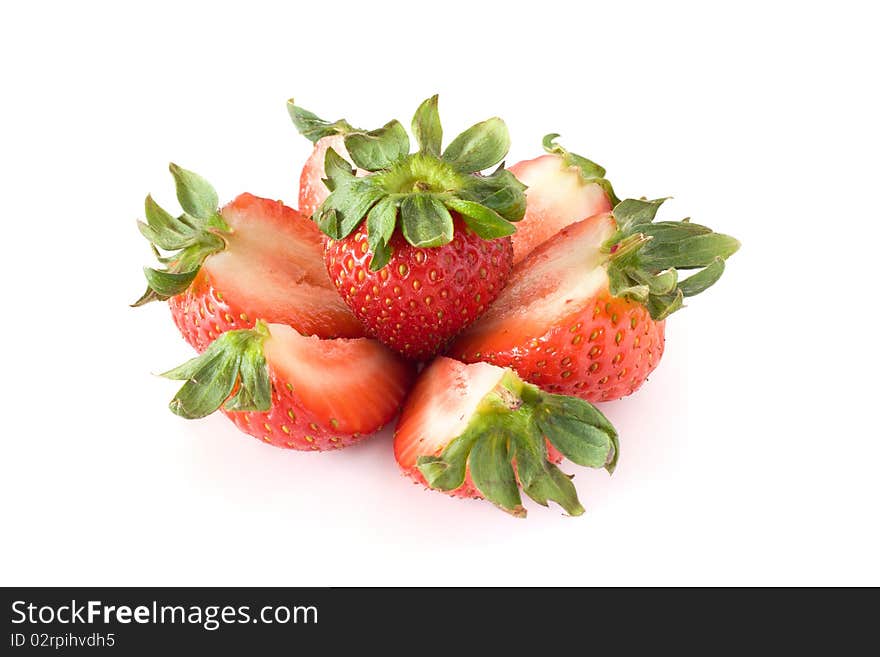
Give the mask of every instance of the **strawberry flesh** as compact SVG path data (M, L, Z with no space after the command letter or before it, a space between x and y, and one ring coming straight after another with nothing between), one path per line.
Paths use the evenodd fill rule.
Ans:
M517 231L512 237L515 264L521 261L534 249L568 225L594 215L610 211L612 207L607 195L599 184L584 182L577 167L565 165L559 155L547 154L531 160L520 162L510 167L510 171L526 186L527 206L525 216L517 225Z
M252 327L256 319L289 325L303 333L325 337L361 337L365 330L338 296L323 266L322 257L323 237L315 225L296 211L278 202L243 193L220 211L232 232L225 235L226 249L207 258L195 281L186 292L169 299L175 322L188 341L200 351L224 330Z

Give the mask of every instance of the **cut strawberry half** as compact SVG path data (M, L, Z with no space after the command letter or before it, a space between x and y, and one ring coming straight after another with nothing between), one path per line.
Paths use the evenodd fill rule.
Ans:
M515 370L522 378L552 392L578 396L589 401L609 401L638 390L663 355L665 318L682 307L684 298L702 292L716 282L724 270L724 260L739 248L738 241L687 220L676 222L654 222L654 216L663 200L647 201L630 199L620 202L611 213L604 213L565 227L516 266L504 290L483 317L458 336L448 353L464 362L485 361ZM678 271L699 268L699 272L680 280Z
M457 496L487 499L511 514L521 517L527 515L521 503L520 488L532 499L545 506L551 499L572 515L580 515L583 510L571 481L554 463L562 454L581 465L614 469L619 451L616 432L606 418L590 404L579 399L545 393L523 381L510 370L483 363L466 364L440 356L421 374L401 413L395 432L394 450L396 460L405 473L429 487Z
M527 187L526 192L527 205L524 218L518 223L516 232L512 237L514 253L514 264L520 262L534 249L568 225L597 214L610 211L617 201L610 183L604 178L605 172L604 168L581 156L571 153L555 143L556 133L544 137L544 147L548 154L515 164L508 169Z
M149 287L136 306L154 300L169 300L175 322L187 340L200 351L225 330L252 327L256 319L290 325L302 333L328 337L359 337L365 334L362 326L339 297L323 266L321 233L312 222L280 202L244 193L218 211L216 191L196 174L172 165L180 201L185 213L175 218L163 210L148 196L145 207L147 222L138 225L166 269L145 269ZM164 257L157 249L171 252Z
M186 381L170 404L171 411L187 419L201 418L220 409L244 432L275 446L303 450L326 450L347 446L377 431L395 416L411 384L414 374L412 366L373 339L322 339L304 336L285 324L267 324L259 320L252 329L228 331L212 342L201 355L164 374L167 378Z

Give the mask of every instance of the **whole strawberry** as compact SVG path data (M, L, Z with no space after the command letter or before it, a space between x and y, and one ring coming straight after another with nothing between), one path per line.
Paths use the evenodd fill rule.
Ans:
M435 96L423 102L411 123L420 149L410 155L410 140L398 120L371 132L345 131L343 143L355 166L369 174L361 176L331 147L325 152L325 182L330 192L312 218L329 238L323 254L329 275L344 300L373 336L410 359L428 360L449 340L483 313L503 288L511 268L513 223L522 219L525 209L524 186L502 165L489 175L479 173L501 162L510 147L507 128L501 119L493 118L470 127L441 151L442 133ZM290 113L313 118L296 124L306 136L320 134L315 126L334 126L298 109Z
M640 387L659 362L664 350L665 318L682 307L685 298L698 294L714 284L724 271L724 261L739 248L738 240L687 220L654 222L655 215L663 199L652 201L629 199L619 202L611 213L599 214L564 228L516 265L507 287L487 314L455 340L448 354L465 362L483 361L513 369L525 380L551 392L577 396L590 401L608 401L628 395ZM681 279L680 271L699 270Z

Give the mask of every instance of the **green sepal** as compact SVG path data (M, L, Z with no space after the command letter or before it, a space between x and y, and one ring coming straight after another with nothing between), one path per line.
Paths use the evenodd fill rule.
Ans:
M385 243L381 243L374 248L371 257L370 266L370 270L375 272L381 270L390 261L392 254L392 249L390 245Z
M495 239L513 234L516 230L513 224L506 220L490 208L479 203L458 198L450 198L445 201L446 207L460 214L468 227L483 239Z
M394 198L387 196L378 201L368 213L367 223L368 231L368 244L372 253L370 265L370 271L378 271L387 264L391 256L391 248L389 244L395 228L397 211L397 202Z
M439 116L438 105L438 95L434 95L423 102L416 111L412 121L412 131L419 145L420 152L435 156L440 156L442 145L442 127Z
M165 269L143 268L148 286L146 291L132 306L140 306L151 301L161 301L184 292L194 280L206 258L224 249L226 245L223 235L230 232L217 207L218 199L215 189L201 176L172 163L169 168L174 178L178 199L185 212L176 218L159 206L150 195L146 196L144 211L146 222L137 221L137 226L142 235L149 241L154 256L163 265ZM159 249L169 252L164 256Z
M547 153L557 155L561 157L565 166L575 167L579 170L582 180L586 183L598 184L606 194L611 204L616 205L619 201L609 180L605 178L606 169L589 159L569 151L554 141L560 136L557 132L545 135L542 141L543 148Z
M369 212L367 217L368 241L370 248L373 249L380 244L387 244L390 240L394 232L398 207L396 199L386 196L377 202Z
M187 215L208 225L218 221L218 209L219 201L218 194L210 183L201 176L191 171L182 168L172 162L169 167L175 182L177 198L182 208ZM220 218L218 223L215 227L219 229L229 229Z
M604 415L587 402L579 399L545 393L508 370L497 387L483 399L462 434L449 442L439 456L422 456L416 465L430 487L451 492L461 486L469 471L475 488L487 499L506 511L518 516L525 516L518 489L518 483L528 496L544 506L550 501L556 502L571 515L578 515L584 512L569 477L547 459L546 438L562 453L578 464L612 471L619 451L617 433Z
M652 223L660 207L670 197L665 197L653 200L639 199L625 199L616 204L613 210L616 222L617 221L619 230L629 233L633 227L644 224L648 224Z
M329 122L319 118L315 114L296 105L293 99L288 99L287 104L287 110L295 126L299 132L313 143L324 137L339 134L346 134L356 130L344 118L334 122Z
M440 456L423 456L418 458L418 467L430 487L438 490L449 491L454 490L461 486L464 482L467 470L468 459L474 444L482 436L481 428L476 427L467 431L447 445Z
M510 223L521 219L526 211L525 186L501 165L488 176L478 172L501 161L509 145L508 131L500 119L492 119L476 125L459 135L440 157L443 135L435 95L419 105L412 122L420 151L408 155L410 143L401 123L393 121L376 131L351 130L345 133L345 144L354 165L371 173L355 177L353 166L329 148L325 160L326 183L331 193L312 217L319 228L333 239L345 239L366 219L368 242L372 255L370 267L375 271L387 264L392 254L389 246L392 234L399 228L405 240L414 246L428 248L441 246L452 241L455 223L450 212L457 212L473 232L485 239L495 239L512 234L515 229Z
M269 334L267 326L262 322L258 322L254 329L227 331L216 338L202 354L161 375L166 378L186 381L169 404L170 410L179 416L189 419L203 418L222 407L230 411L267 411L271 406L271 386L268 368L263 351L263 343Z
M328 148L325 154L325 172L326 178L322 180L331 192L341 183L345 183L350 179L355 177L355 173L351 165L332 148Z
M459 171L465 173L475 173L489 168L501 162L509 150L510 144L510 136L506 125L503 120L497 117L493 117L470 127L459 135L447 146L442 155L443 160L450 163Z
M526 208L526 197L524 193L526 186L519 181L509 170L499 167L496 171L487 176L474 176L468 179L460 196L466 200L470 200L485 206L509 222L518 222L524 217Z
M725 261L720 257L716 257L714 261L698 272L690 276L678 284L678 288L682 293L684 297L694 296L707 289L719 279L723 273L725 268Z
M401 225L404 238L411 244L418 247L432 247L441 246L452 241L454 230L454 223L451 215L445 206L434 196L423 194L414 194L403 198L400 204Z
M610 291L613 295L631 299L645 305L653 319L659 321L683 307L684 298L704 291L719 280L725 268L724 261L739 249L740 244L735 238L714 232L708 227L693 223L688 219L675 222L656 222L655 217L660 206L667 198L653 200L639 199L626 199L616 204L613 213L619 229L603 248L608 254L607 268ZM700 270L687 278L681 278L680 271L692 269Z
M565 474L554 464L547 460L546 446L543 439L528 439L522 436L516 436L513 441L514 456L519 480L524 492L537 503L547 507L550 500L556 501L571 517L583 514L584 509L577 497L577 493L570 476Z
M469 461L470 473L475 486L488 500L516 516L525 516L525 510L522 506L518 485L511 460L513 456L510 447L510 441L506 432L499 428L490 431L474 444Z
M318 209L314 218L320 229L332 238L337 240L345 238L354 231L376 202L380 200L385 194L369 177L361 178L352 176L348 178L338 178L334 180L334 189Z
M147 280L149 288L153 291L161 298L166 299L181 293L187 289L197 275L198 270L186 271L178 273L153 269L154 268L144 267L144 275Z
M409 138L402 124L396 120L392 120L383 127L373 131L365 132L352 132L345 136L345 145L353 161L359 168L373 172L389 168L398 160L409 152L410 143Z
M595 406L581 399L574 397L544 393L535 411L535 421L540 431L566 458L580 465L593 468L606 467L615 457L614 440L617 434L613 426Z

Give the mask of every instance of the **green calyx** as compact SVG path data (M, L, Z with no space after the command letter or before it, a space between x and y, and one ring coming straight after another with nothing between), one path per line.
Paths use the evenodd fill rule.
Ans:
M545 393L535 386L525 383L509 370L496 389L484 398L464 432L449 443L439 456L421 456L417 466L431 488L450 491L462 485L468 471L475 486L484 497L502 509L518 517L527 515L520 498L520 486L527 496L545 507L551 499L573 517L584 512L570 477L548 460L545 438L568 459L580 465L614 471L619 453L617 432L602 413L591 404L577 398Z
M176 218L164 210L148 195L145 201L145 213L146 223L138 220L137 224L141 233L150 243L157 260L165 266L161 269L143 268L148 285L147 290L132 306L140 306L155 300L165 300L185 291L195 278L205 259L210 255L223 250L227 244L222 235L229 232L229 228L219 213L217 192L204 178L172 163L169 168L174 179L178 200L184 212Z
M309 139L334 134L343 134L346 149L355 166L370 174L356 177L353 166L332 149L328 149L325 158L326 184L331 193L313 217L320 229L333 239L345 239L366 219L369 244L373 254L371 268L374 272L387 264L391 254L389 242L398 227L409 244L420 247L437 247L451 242L454 231L452 212L459 214L471 230L484 239L494 239L515 233L513 223L523 218L525 211L524 187L501 163L509 148L510 140L506 126L500 118L491 118L466 130L442 150L443 133L438 111L438 96L433 96L420 105L412 121L412 129L419 147L418 152L410 153L410 140L402 124L395 120L374 131L353 130L345 120L329 123L298 107L289 105L289 111L298 129ZM499 167L489 175L479 173L500 163Z
M673 222L654 222L657 211L664 200L626 199L618 203L612 210L619 230L603 247L608 255L608 271L610 291L613 295L632 299L646 306L653 319L661 320L683 307L684 298L698 294L713 285L724 272L725 260L739 249L740 243L733 237L713 232L710 228L685 220ZM699 270L684 279L679 278L681 270Z
M263 350L263 343L269 335L268 328L264 322L258 321L253 329L227 331L216 338L202 354L161 375L168 379L186 381L169 404L170 411L187 419L203 418L222 407L229 411L268 411L271 405L271 386L268 367Z
M561 135L554 133L549 133L543 139L542 144L544 149L547 153L559 156L562 160L565 166L574 167L578 170L584 183L591 183L599 185L606 194L612 205L616 205L619 201L609 180L605 178L605 169L598 164L584 157L569 151L554 141Z

